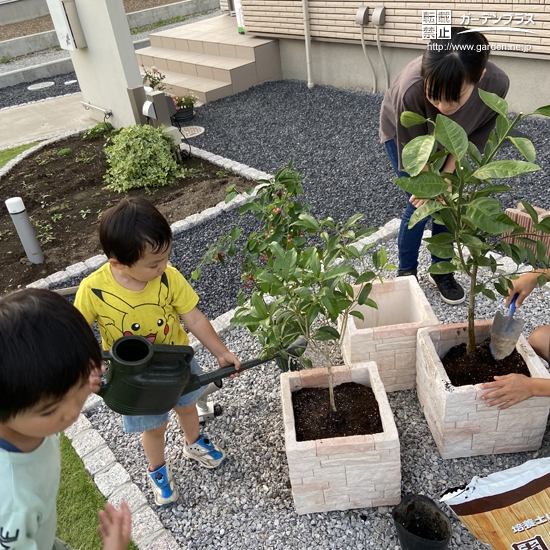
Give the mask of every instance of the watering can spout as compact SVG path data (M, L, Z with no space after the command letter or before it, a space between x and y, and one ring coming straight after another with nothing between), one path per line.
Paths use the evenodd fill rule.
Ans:
M186 387L185 394L213 382L215 383L220 380L236 373L241 373L246 370L260 365L281 356L279 351L272 357L261 359L253 359L242 363L238 370L232 365L207 373L198 376L193 374L188 391ZM284 351L290 356L295 357L299 357L303 352L307 346L306 340L300 337L287 347Z

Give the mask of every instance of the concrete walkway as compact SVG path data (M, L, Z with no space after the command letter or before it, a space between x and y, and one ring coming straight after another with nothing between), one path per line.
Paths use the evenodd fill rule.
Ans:
M97 122L90 118L89 114L81 104L83 94L79 93L49 99L16 107L0 110L0 150L27 142L46 139L71 130L83 130L94 126Z

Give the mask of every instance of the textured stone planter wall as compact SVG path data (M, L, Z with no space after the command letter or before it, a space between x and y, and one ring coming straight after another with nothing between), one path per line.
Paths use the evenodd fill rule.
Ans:
M461 323L421 329L418 333L417 366L417 394L425 416L442 458L453 458L537 450L540 446L546 427L550 403L550 397L531 398L501 412L495 407L488 407L481 397L485 392L480 389L481 384L456 387L452 386L440 360L451 347L467 342L467 324ZM550 378L549 373L522 335L516 348L526 362L532 377ZM490 335L492 320L476 322L476 342L482 342Z
M352 381L372 387L378 403L383 425L383 433L300 442L296 442L296 436L291 393L305 387L328 387L326 368L285 373L281 374L281 394L287 456L292 490L297 513L301 514L397 504L400 500L401 489L400 445L392 412L375 363L367 362L356 365L333 367L335 386Z
M370 297L378 304L378 309L362 306L356 307L364 316L364 321L352 316L348 318L347 327L342 342L342 354L346 364L353 364L363 361L373 361L377 363L380 376L387 392L414 388L416 380L416 352L417 332L419 328L435 325L439 322L414 275L384 280L383 284L378 281L374 282Z

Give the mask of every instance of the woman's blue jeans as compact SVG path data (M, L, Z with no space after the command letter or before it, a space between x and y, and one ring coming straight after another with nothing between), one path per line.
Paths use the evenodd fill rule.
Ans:
M409 201L411 194L406 192L406 208L402 217L398 237L398 245L399 271L409 271L416 272L418 267L418 256L425 226L428 221L433 219L431 217L427 217L421 220L411 229L408 228L409 220L416 209ZM407 173L399 170L398 153L396 144L394 140L385 141L386 150L393 168L398 177L408 177ZM436 235L443 232L448 232L447 228L443 225L432 222L432 235ZM440 258L431 254L432 263L450 260Z

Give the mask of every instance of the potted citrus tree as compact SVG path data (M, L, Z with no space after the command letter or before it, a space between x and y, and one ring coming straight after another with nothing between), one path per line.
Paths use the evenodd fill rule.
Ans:
M248 235L243 246L242 279L244 286L232 324L247 327L258 339L265 355L269 357L300 337L307 341L307 352L297 359L306 366L313 367L312 356L320 368L282 373L281 390L287 454L292 488L297 511L303 513L392 504L400 501L400 459L397 432L388 401L374 362L333 367L330 348L340 340L341 331L336 327L339 316L347 320L347 314L361 318L364 314L353 309L358 305L377 306L369 297L373 281L380 277L382 270L390 268L384 248L369 254L370 245L363 245L360 240L376 231L361 225L362 215L354 215L345 222L336 222L330 218L318 220L296 199L303 194L302 178L289 164L268 181L260 181L254 192L255 198L240 207L240 214L253 213L260 222L261 229ZM328 387L326 409L311 411L311 415L332 416L340 406L334 395L335 386L353 382L370 387L376 400L381 418L382 432L297 442L292 392L308 387ZM226 256L235 256L241 230L235 227L232 232L207 250L202 264L215 260L224 263ZM193 276L200 276L200 266ZM231 190L228 201L235 196ZM289 361L282 368L289 369Z
M517 405L506 411L489 410L481 399L479 385L453 386L439 359L456 345L466 343L466 353L472 354L478 344L490 335L491 321L476 322L475 315L476 296L480 294L494 300L497 293L505 297L512 286L510 278L516 275L519 266L525 262L547 266L548 260L545 247L503 211L498 195L512 189L510 182L498 183L493 181L510 178L541 169L535 162L535 149L527 138L510 136L510 132L525 115L521 114L509 120L507 102L494 94L479 89L480 98L497 113L496 127L491 134L482 153L468 140L466 132L451 119L439 114L434 122L412 112L404 112L401 117L402 125L430 124L433 132L416 138L404 146L402 158L404 169L410 176L395 179L401 188L419 198L430 199L411 216L410 227L426 216L432 216L435 223L445 224L449 231L427 239L427 249L439 257L451 259L431 265L428 272L442 274L460 270L470 279L467 323L422 329L418 333L417 362L417 391L429 425L443 458L537 449L540 445L548 414L549 399L541 398ZM524 339L520 338L517 350L526 362L532 376L548 377L548 373ZM496 160L497 154L505 142L511 142L525 160ZM535 210L523 200L524 206L532 218L534 230L550 232L550 219L539 221ZM495 253L512 259L517 267L512 273L503 274ZM441 173L447 155L453 155L456 160L454 173ZM539 108L532 114L550 116L550 106ZM519 237L515 244L508 243L506 237Z

